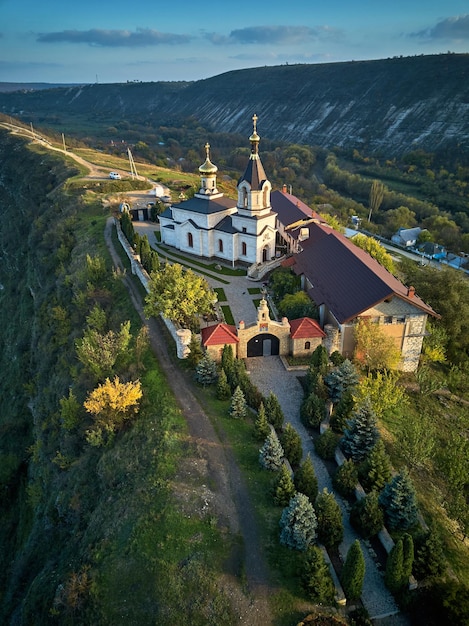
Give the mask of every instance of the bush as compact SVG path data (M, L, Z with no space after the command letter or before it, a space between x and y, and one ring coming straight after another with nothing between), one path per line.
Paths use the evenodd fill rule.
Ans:
M336 471L333 478L333 485L342 496L349 497L355 493L355 489L358 481L358 469L351 459L347 459Z
M350 521L353 527L365 538L369 538L377 534L383 527L384 517L378 501L378 497L376 492L372 492L360 500L356 501L352 507L350 514Z
M338 436L329 429L326 429L318 438L314 440L314 446L317 453L321 458L326 459L333 459L335 455L335 451L337 446L338 440Z

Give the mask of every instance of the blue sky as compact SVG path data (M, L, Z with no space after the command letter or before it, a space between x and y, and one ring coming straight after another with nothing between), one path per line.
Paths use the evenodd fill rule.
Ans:
M67 2L63 0L0 0L0 82L111 83L133 80L150 81L198 80L236 69L269 65L347 61L448 52L469 52L469 0L397 0L393 2L374 0L289 0L279 3L274 0L241 0L237 2L172 0L147 2L127 0Z

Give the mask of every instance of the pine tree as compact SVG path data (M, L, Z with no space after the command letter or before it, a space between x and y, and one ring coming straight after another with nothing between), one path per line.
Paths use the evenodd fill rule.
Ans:
M259 462L261 466L268 470L277 471L281 467L284 455L283 449L280 443L277 435L275 431L271 430L268 435L262 447L259 451Z
M369 401L365 401L352 415L351 419L347 421L347 427L341 440L340 445L345 454L355 462L360 462L365 458L375 445L379 437L376 417L372 409Z
M231 396L231 389L228 383L226 375L224 369L222 368L219 374L216 389L216 395L217 399L222 400L228 400Z
M265 401L264 404L268 421L273 425L276 430L280 430L282 428L284 420L284 415L279 402L276 395L271 391Z
M357 386L359 378L358 373L356 369L349 359L346 359L343 363L329 373L324 380L329 392L329 396L334 405L338 402L346 391L352 391Z
M402 588L403 582L403 543L401 539L398 539L391 551L387 559L385 577L385 584L393 593Z
M365 563L359 540L356 540L350 547L348 551L341 575L341 582L346 596L348 600L358 599L361 594L365 572Z
M287 424L280 437L280 441L284 451L285 456L293 467L299 466L303 453L301 438L298 433L290 423Z
M209 354L210 353L205 353L201 361L197 364L196 369L195 377L196 381L204 386L210 385L214 383L217 379L218 375L217 368L216 364Z
M313 390L303 401L300 408L300 417L303 424L308 427L317 428L325 418L325 402Z
M372 491L363 498L355 502L352 507L350 514L350 521L353 527L359 531L364 538L370 538L376 535L382 529L384 520L383 512L379 505L377 493Z
M415 489L408 473L405 467L401 472L395 475L383 490L379 498L379 501L384 510L386 525L392 530L406 530L416 525L418 520L418 512Z
M309 454L294 474L294 483L297 491L302 493L309 498L311 502L314 502L317 496L318 490L318 482L315 473L313 463Z
M343 537L343 526L342 513L340 507L333 494L327 491L325 487L322 492L317 497L314 506L318 522L317 529L318 541L324 544L325 548L333 548L339 545Z
M266 414L263 402L261 402L258 411L257 417L255 421L254 428L255 437L260 440L264 441L271 429L269 424L267 420Z
M338 441L338 436L330 429L326 429L320 436L314 439L314 445L316 453L323 459L333 459L335 456L335 452L337 447Z
M356 485L358 481L358 469L351 459L347 459L336 471L333 478L333 485L341 495L348 497L354 493Z
M233 394L229 411L231 417L237 419L241 419L246 417L247 411L247 407L243 392L239 386L237 386Z
M428 531L417 536L415 542L415 548L414 569L416 577L420 580L440 576L445 572L446 564L443 543L440 535L433 523Z
M273 484L273 498L276 505L284 507L288 505L291 499L295 494L296 492L292 477L285 463L282 463L280 470Z
M414 544L413 539L411 535L405 532L402 539L403 543L403 574L404 584L407 584L409 579L412 574L414 558Z
M346 429L347 422L350 418L355 405L353 396L351 392L347 391L342 396L338 403L336 404L330 419L330 425L334 432L341 433Z
M301 568L301 582L302 586L307 593L309 597L315 604L332 605L334 600L335 589L329 568L320 549L315 546L310 546L305 553Z
M392 464L389 456L386 452L383 440L379 439L364 462L359 471L360 482L365 489L381 491L387 482L389 482L392 476Z
M310 368L314 369L317 373L323 376L327 373L329 363L329 359L328 355L327 350L321 343L313 352L311 356L310 363Z
M199 339L195 333L192 333L188 347L190 351L187 357L187 362L195 368L199 362L203 359L204 353Z
M284 508L279 524L281 528L280 538L280 542L284 545L304 552L315 541L316 535L317 519L312 505L308 498L304 494L298 493L290 501L289 505Z

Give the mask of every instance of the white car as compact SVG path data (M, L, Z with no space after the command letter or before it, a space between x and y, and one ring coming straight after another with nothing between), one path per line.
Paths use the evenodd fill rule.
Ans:
M121 175L119 173L115 172L111 172L110 171L109 176L110 179L119 180L121 179Z

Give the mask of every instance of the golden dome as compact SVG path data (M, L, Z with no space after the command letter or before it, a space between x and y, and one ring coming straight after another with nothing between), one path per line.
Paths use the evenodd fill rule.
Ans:
M206 159L204 163L199 167L199 172L202 174L215 174L218 170L217 166L213 164L210 160L209 154L210 144L206 143L205 147L206 151Z

